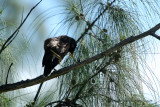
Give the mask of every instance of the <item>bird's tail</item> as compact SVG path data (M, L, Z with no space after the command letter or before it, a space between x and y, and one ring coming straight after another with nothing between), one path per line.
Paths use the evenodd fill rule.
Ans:
M42 74L46 77L51 73L52 69L52 67L46 66L44 68L44 74Z
M45 77L49 75L54 67L57 65L58 65L59 61L58 57L57 59L56 56L51 53L47 52L45 52L45 54L43 58L42 65L43 67L44 65L44 74L43 74Z
M51 54L47 51L46 51L43 58L42 65L43 67L44 65L44 74L43 74L45 77L49 75L53 67L52 66L52 61L53 55Z

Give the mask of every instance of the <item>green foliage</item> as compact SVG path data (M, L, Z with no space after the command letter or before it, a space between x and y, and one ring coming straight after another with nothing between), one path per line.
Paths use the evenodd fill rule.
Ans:
M8 96L2 95L0 95L0 103L1 107L13 107L12 103L13 104L13 102L11 102L11 101Z
M0 10L0 16L2 14L3 10Z
M73 71L65 75L60 77L59 81L59 85L60 89L59 92L61 100L69 99L73 101L76 101L84 106L88 107L93 107L97 105L104 107L105 106L137 106L143 106L150 107L150 103L146 102L146 101L143 95L143 91L141 85L142 82L141 79L138 62L142 56L137 56L137 49L143 41L139 41L130 45L128 45L116 51L104 58L91 63ZM141 29L140 23L138 17L130 11L132 8L124 8L121 1L113 3L110 7L110 1L105 2L101 1L93 1L95 0L88 1L82 0L78 1L74 0L69 1L65 2L66 15L64 19L66 24L67 22L69 26L72 26L68 28L73 32L74 37L76 38L80 37L83 32L85 32L87 27L91 27L91 29L87 32L82 40L78 44L77 49L75 52L75 58L73 61L69 56L64 62L65 66L76 63L99 53L110 48L119 42L130 36L135 35L140 33ZM108 8L106 12L102 14L100 18L96 22L94 26L89 26L97 17L108 5ZM133 98L133 94L139 96L138 98L136 97ZM136 102L136 100L140 100L140 103Z

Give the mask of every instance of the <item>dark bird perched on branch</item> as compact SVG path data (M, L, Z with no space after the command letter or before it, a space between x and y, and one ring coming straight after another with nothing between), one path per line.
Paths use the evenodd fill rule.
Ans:
M48 76L54 67L59 64L67 53L70 52L73 58L73 53L76 47L76 41L72 38L65 35L62 35L62 36L51 38L46 39L44 43L44 47L45 53L43 58L42 65L44 68L44 76Z
M51 72L54 67L59 64L67 53L70 52L73 58L73 53L76 47L76 41L72 38L65 35L62 35L62 36L51 38L46 39L44 43L44 47L45 53L43 58L42 65L44 68L44 76L48 76ZM35 97L34 100L31 105L34 106L35 102L36 102L42 86L43 84L43 82L42 82L39 87Z

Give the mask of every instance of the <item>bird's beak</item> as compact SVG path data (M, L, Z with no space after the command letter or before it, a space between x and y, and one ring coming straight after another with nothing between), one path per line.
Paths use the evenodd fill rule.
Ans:
M74 54L72 52L71 54L72 58L74 58Z

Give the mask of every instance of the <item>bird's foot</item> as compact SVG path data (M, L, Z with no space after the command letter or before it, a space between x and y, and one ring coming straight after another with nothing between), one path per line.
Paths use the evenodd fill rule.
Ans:
M60 56L59 61L59 65L61 63L62 59Z

